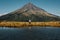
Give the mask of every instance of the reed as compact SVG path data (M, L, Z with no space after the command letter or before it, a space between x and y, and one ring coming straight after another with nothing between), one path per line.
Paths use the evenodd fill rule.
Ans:
M52 22L30 22L32 23L26 22L0 22L0 26L5 27L27 27L32 26L30 27L34 26L38 26L41 27L41 26L45 27L49 26L54 27L60 27L60 21L55 21L57 22L50 21Z

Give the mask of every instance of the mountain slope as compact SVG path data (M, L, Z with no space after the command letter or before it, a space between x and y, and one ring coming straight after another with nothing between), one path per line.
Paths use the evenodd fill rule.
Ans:
M0 21L28 21L29 20L37 22L42 21L60 21L60 17L49 13L44 10L41 8L36 7L36 6L31 3L27 3L29 4L24 5L22 8L15 11L7 14L0 17Z

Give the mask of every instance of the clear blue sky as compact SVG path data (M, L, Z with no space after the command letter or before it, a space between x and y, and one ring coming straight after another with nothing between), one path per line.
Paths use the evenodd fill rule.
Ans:
M45 10L50 13L60 16L60 0L0 0L0 14L3 14L8 13L20 8L29 2L33 3L35 5Z

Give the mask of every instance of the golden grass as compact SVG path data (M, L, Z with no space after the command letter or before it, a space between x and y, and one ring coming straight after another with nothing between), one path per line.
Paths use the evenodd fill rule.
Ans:
M60 21L55 21L57 22L31 22L31 24L28 23L30 22L0 22L0 26L5 27L3 26L8 27L27 27L32 26L30 27L35 26L45 26L43 27L49 26L56 27L60 27Z

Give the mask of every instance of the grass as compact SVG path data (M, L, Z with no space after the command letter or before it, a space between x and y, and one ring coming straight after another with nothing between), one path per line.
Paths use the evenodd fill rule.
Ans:
M24 27L35 26L43 26L44 27L49 26L56 27L60 27L60 21L52 22L53 21L49 22L31 22L31 24L28 23L30 22L0 22L0 26L5 27L3 26L8 27Z

